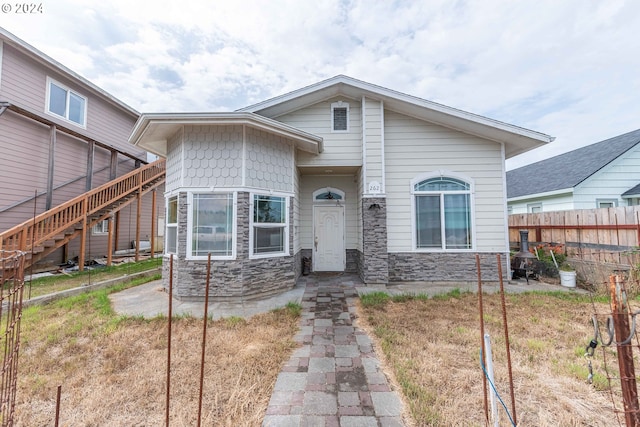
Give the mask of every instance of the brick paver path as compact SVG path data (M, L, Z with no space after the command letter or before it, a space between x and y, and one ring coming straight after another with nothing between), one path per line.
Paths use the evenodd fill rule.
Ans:
M314 426L339 427L380 427L403 426L401 415L402 406L398 395L391 390L382 372L368 336L354 324L355 312L354 302L357 298L356 284L362 286L357 277L345 275L332 277L311 276L301 279L307 284L302 303L303 309L300 331L295 339L303 345L296 350L278 377L263 423L264 427Z

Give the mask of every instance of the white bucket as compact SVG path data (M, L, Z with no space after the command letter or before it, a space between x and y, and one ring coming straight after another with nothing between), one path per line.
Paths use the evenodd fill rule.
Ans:
M569 287L571 288L576 287L576 272L574 271L559 271L560 279L560 284L565 287Z

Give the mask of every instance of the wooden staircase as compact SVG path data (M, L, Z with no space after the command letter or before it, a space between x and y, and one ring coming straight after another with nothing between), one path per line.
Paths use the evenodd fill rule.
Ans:
M125 175L104 184L20 224L0 234L0 250L13 251L18 250L26 253L25 268L34 264L57 249L74 239L80 237L79 268L83 270L87 231L92 227L135 201L139 204L142 197L165 182L165 161L161 159L141 167ZM138 220L140 216L140 206L138 206ZM111 237L109 241L111 247Z

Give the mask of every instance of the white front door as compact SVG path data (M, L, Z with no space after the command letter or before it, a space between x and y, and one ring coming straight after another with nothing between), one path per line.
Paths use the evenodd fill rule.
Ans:
M345 265L344 206L314 206L314 232L313 267L314 271L345 271Z

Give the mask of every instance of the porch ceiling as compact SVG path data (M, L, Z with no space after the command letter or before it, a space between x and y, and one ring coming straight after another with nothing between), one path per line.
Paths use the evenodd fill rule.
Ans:
M354 175L360 170L361 166L306 166L298 166L298 169L302 175Z

